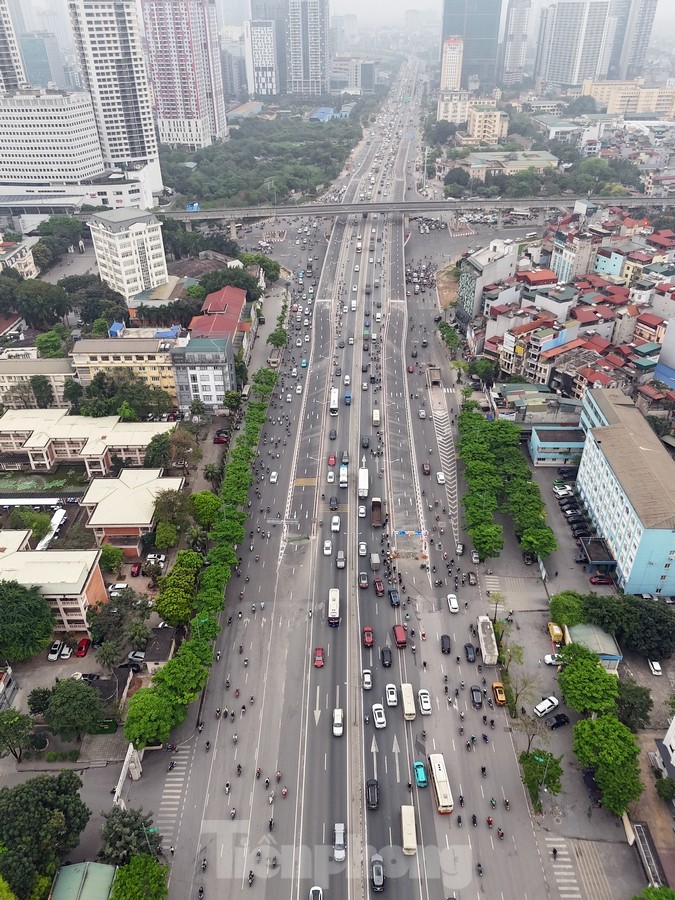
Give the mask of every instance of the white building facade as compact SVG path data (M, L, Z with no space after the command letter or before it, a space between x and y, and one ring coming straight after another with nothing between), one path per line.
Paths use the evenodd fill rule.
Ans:
M244 22L245 55L247 84L249 95L254 96L272 96L280 93L280 85L276 39L276 23L272 20L252 20Z
M609 66L617 19L611 15L611 0L558 0L558 2L542 9L541 14L535 66L535 77L540 83L567 86L580 85L585 78L600 79L606 78Z
M461 36L454 35L445 39L443 43L441 61L440 90L442 92L460 91L463 55L463 41Z
M288 79L287 89L289 94L310 95L319 95L327 92L329 87L330 50L329 31L329 0L289 0L288 9L287 53Z
M152 214L120 209L92 215L89 224L101 279L129 302L135 295L168 282L168 274L161 230L161 222Z
M27 81L13 20L11 15L8 0L0 0L0 92L16 90L27 86Z
M531 0L509 0L505 28L503 52L502 82L508 85L523 82L529 31Z

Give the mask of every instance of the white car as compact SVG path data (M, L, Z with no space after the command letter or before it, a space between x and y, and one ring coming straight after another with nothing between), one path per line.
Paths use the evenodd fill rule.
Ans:
M477 551L473 550L471 553L471 560L472 564L477 565L480 563L480 557Z
M165 564L166 560L166 554L157 554L151 553L146 556L146 562L151 563L157 564L161 566Z
M420 689L418 692L418 701L420 709L420 713L423 715L430 715L432 711L431 701L429 691L425 689Z
M652 660L648 659L648 664L651 674L655 676L662 676L662 669L659 662Z
M323 548L323 556L332 556L332 541L328 539L324 541Z
M352 290L354 292L358 291L357 290L357 285L353 285Z
M331 532L339 532L341 525L341 520L339 515L334 515L331 520Z
M385 688L385 694L386 702L387 706L392 707L396 707L398 704L398 697L396 685L392 683L388 683Z
M292 401L292 395L289 393L287 393L286 396L286 401L287 403L291 403Z
M348 387L351 383L351 378L349 374L345 374L344 379L344 385Z
M360 268L359 264L356 264L354 267L354 271L357 272L361 271L360 270Z
M373 704L372 709L373 721L376 729L382 729L386 727L386 718L383 705L381 704Z
M565 497L571 497L575 495L571 487L561 487L553 486L553 492L557 499L561 499Z
M362 382L362 389L363 391L367 391L368 389L368 383L366 382Z
M57 661L59 658L64 645L62 641L57 640L52 643L47 657L48 661Z
M332 484L335 482L335 474L332 470L327 473L327 483Z
M358 508L358 517L361 518L365 518L366 516L366 507L362 505L361 504Z
M456 595L451 593L447 595L447 600L448 608L450 613L459 613L459 604Z
M367 554L367 544L364 542L360 542L358 546L358 555L361 557L365 557Z
M559 706L559 700L553 695L544 699L538 704L534 708L533 712L537 717L542 718Z
M308 343L310 340L310 336L309 334L305 334L304 339L305 343Z
M110 585L108 589L109 594L118 593L128 587L128 583L115 583Z
M297 348L301 348L302 346L302 340L299 338L297 338L295 344Z
M543 659L546 665L557 666L562 664L562 657L557 654L546 654Z
M372 674L370 669L364 669L362 673L362 681L363 689L368 690L372 689Z
M302 385L298 383L296 386L295 391L296 395L301 395L302 393Z
M335 708L333 711L333 721L332 728L334 736L342 736L343 734L344 721L343 716L343 712L342 708Z
M445 480L445 476L443 472L437 472L436 475L437 484L442 485L446 484Z
M278 481L278 472L274 471L270 473L270 477L269 480L270 484L276 484Z

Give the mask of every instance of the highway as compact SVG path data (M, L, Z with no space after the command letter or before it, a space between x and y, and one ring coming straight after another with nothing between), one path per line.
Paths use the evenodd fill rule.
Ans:
M172 870L170 897L195 897L203 884L205 899L239 894L254 873L250 897L307 898L312 886L320 886L328 898L373 895L369 860L375 852L383 856L387 895L401 898L494 897L540 897L545 885L505 713L486 706L493 679L488 669L467 662L464 649L477 614L485 612L480 583L454 590L471 566L468 554L457 558L459 495L453 428L459 398L449 368L443 363L443 388L426 389L426 367L445 359L434 326L435 304L406 298L403 197L414 189L419 161L420 63L412 59L404 66L368 142L361 143L343 199L387 194L398 213L384 217L376 212L337 220L329 238L313 303L303 286L294 281L289 344L260 450L240 568L228 587L227 612L232 615L217 643L223 657L211 676L203 711L213 750L205 754L206 732L190 753L190 801L184 808L183 853L196 863ZM431 785L418 787L412 767L431 753L443 753L456 808L451 815L438 815ZM402 717L402 683L429 690L432 712L407 721ZM402 853L401 805L415 806L417 853ZM334 860L333 831L336 822L346 824L346 863ZM328 593L334 587L340 591L340 624L328 626ZM369 498L357 497L357 470L364 461L369 473ZM371 500L381 497L386 515L382 528L371 525ZM378 779L378 809L367 809L366 780ZM396 623L407 628L407 647L397 650L391 629ZM344 453L348 454L348 486L340 489L338 472ZM387 727L375 728L372 704L383 704ZM450 614L446 598L451 591L460 594L459 612ZM331 388L339 389L338 414L328 414ZM477 684L483 708L474 710L468 691ZM344 711L342 735L334 734L335 709ZM385 685L395 685L398 705L387 705ZM384 596L375 596L374 575L384 579ZM450 635L451 653L441 653L442 634ZM374 646L365 646L364 627L373 629ZM391 604L388 589L399 589L400 606ZM380 554L381 569L371 571L372 552ZM335 566L339 549L346 553L346 567ZM364 687L364 670L371 671L372 687ZM359 587L360 573L367 575L368 587ZM215 719L218 704L230 713ZM203 857L209 864L203 873L197 863Z

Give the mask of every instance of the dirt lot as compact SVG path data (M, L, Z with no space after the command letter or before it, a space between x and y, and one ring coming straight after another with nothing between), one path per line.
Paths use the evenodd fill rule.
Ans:
M456 302L458 289L458 278L454 266L450 266L443 270L438 272L436 276L436 285L441 309L446 309L452 306Z

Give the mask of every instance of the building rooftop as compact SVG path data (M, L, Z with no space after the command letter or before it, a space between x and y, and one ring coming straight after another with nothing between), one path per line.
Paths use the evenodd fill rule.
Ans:
M60 374L67 375L74 375L71 359L63 358L50 358L28 359L12 357L13 358L0 358L0 374L32 376L41 374L50 375Z
M72 348L71 355L80 353L88 355L95 354L148 354L166 352L174 347L177 341L171 337L159 338L155 337L145 338L130 338L125 336L118 338L85 339L77 341Z
M159 221L153 213L145 212L131 208L120 208L118 209L111 209L104 212L99 212L91 214L91 222L86 224L96 223L104 226L114 233L118 233L126 230L131 226L135 224L157 224Z
M184 482L182 477L162 477L162 469L123 469L117 478L94 478L81 501L81 506L94 507L87 524L91 527L98 527L127 525L148 526L152 524L157 494L164 490L178 491L182 489Z
M109 900L116 872L116 866L88 861L64 866L58 871L52 887L51 900L98 900Z
M26 531L1 530L0 535L0 580L7 581L13 580L26 587L36 586L47 595L78 595L83 591L92 570L97 565L101 550L21 550L27 535Z
M593 390L592 397L609 424L592 430L593 435L626 495L646 528L675 530L675 461L670 457L657 436L630 399L617 389Z

